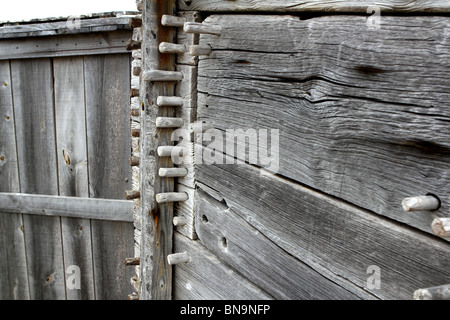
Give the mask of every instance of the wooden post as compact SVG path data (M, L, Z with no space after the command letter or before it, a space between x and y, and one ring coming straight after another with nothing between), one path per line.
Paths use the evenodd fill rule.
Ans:
M183 252L181 253L176 253L168 255L167 258L169 265L174 265L182 263L186 263L190 261L190 256L187 252Z
M161 25L162 15L176 15L176 0L144 0L142 18L142 71L140 79L140 101L143 103L140 122L141 126L141 154L140 167L141 177L140 184L141 196L142 224L140 244L141 263L140 268L140 290L139 294L141 300L170 300L172 296L172 269L166 258L173 250L172 246L173 228L173 203L157 203L156 194L174 192L174 178L159 177L159 168L172 168L173 164L170 157L159 157L155 151L160 145L169 146L173 144L171 137L173 129L167 128L156 128L155 123L157 117L176 117L176 108L172 106L159 107L156 103L158 96L174 96L176 81L183 80L183 74L176 71L176 55L172 54L159 52L159 43L164 42L172 43L176 33L177 28Z
M440 237L450 237L450 218L435 218L432 223L432 229L433 233Z
M407 198L403 199L402 204L403 209L408 212L411 211L430 211L437 210L440 206L440 202L438 198L434 196L428 195L424 196L419 196Z
M439 286L428 288L415 290L413 297L416 300L450 300L450 284Z

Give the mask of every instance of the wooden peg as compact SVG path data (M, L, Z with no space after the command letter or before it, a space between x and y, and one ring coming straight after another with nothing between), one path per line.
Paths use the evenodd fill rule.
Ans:
M181 226L186 225L186 218L181 216L177 217L174 217L173 220L173 225L176 226Z
M129 161L131 167L132 166L139 166L140 164L140 158L138 157L131 157Z
M140 191L132 190L128 190L126 191L125 192L125 197L127 200L131 200L135 199L140 198Z
M434 234L440 237L450 237L450 218L435 218L432 223L431 227Z
M159 176L162 177L174 177L172 178L179 177L183 177L187 175L188 174L188 170L185 168L160 168L159 171Z
M403 199L402 204L403 209L408 212L413 211L430 211L437 210L440 206L440 202L438 198L434 196L428 195L424 196L421 196L411 197Z
M416 300L450 300L450 284L446 284L448 285L445 285L433 287L423 289L419 289L414 292L413 298Z
M131 129L131 135L134 137L140 137L140 134L141 130L139 129Z
M139 300L139 295L136 293L132 293L134 294L129 294L128 296L128 300Z
M138 258L126 258L125 261L125 265L128 266L133 266L140 265L140 258L136 257Z
M133 50L141 49L141 41L136 41L132 39L131 39L127 41L126 46L126 50L130 51Z
M186 22L184 25L184 31L187 33L205 34L220 35L221 33L222 28L218 25L214 25L202 23L190 22Z
M133 68L133 72L132 72L134 76L140 76L142 70L141 67L136 66L134 67Z
M136 108L132 109L131 110L131 115L136 117L140 116L140 109Z
M156 120L156 127L159 128L178 128L182 126L184 121L183 120L182 118L164 117L157 117Z
M184 149L183 147L173 146L160 146L159 148L158 146L157 152L158 156L163 157L180 156L181 158L184 154Z
M163 26L182 27L183 27L186 22L185 18L175 16L167 15L163 15L161 19L161 23Z
M168 203L185 201L189 198L187 193L185 192L170 192L166 193L163 193L157 194L155 198L157 203Z
M159 96L157 99L157 106L163 107L164 106L172 106L181 107L184 105L184 101L183 98L179 97L171 96Z
M212 51L212 47L208 44L202 44L200 45L194 45L190 46L190 55L195 56L209 55Z
M186 52L187 50L184 44L176 44L165 42L161 42L159 46L159 51L162 53L172 53L181 54Z
M182 72L174 71L153 70L149 70L151 71L145 71L143 74L143 80L146 81L182 81L184 77Z
M130 17L129 25L132 29L141 27L142 25L142 17L141 15L137 15L131 18Z
M130 89L130 98L137 97L139 97L139 89Z
M169 265L174 265L182 263L186 263L190 261L190 256L187 252L183 252L181 253L177 253L168 255L167 258Z

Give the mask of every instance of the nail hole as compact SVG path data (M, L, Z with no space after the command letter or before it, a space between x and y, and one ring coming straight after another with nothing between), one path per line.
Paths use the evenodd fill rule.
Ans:
M224 249L227 248L227 239L224 237L223 236L220 240L220 244Z
M208 223L208 218L204 215L203 214L201 218L202 222L207 223Z

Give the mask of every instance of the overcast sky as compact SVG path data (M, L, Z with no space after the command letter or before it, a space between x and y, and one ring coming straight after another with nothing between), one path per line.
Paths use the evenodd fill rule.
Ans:
M14 21L29 20L35 18L64 17L68 16L115 11L137 11L135 0L0 0L0 21Z

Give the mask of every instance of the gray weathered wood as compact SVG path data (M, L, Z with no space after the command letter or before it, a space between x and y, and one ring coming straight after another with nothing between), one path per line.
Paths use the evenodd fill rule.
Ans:
M177 128L182 126L183 124L183 119L181 118L163 117L160 117L156 118L156 126L159 128Z
M27 274L27 269L23 228L23 218L21 212L17 214L5 213L0 209L0 256L8 258L0 260L0 300L21 300L30 298ZM16 146L15 131L10 67L9 61L0 61L0 182L0 192L20 192L19 178Z
M430 192L442 199L442 207L433 213L439 216L447 215L449 186L448 165L450 158L450 135L448 102L450 98L450 91L447 82L450 63L450 43L442 36L450 26L450 18L442 16L412 17L405 16L397 17L383 16L381 30L369 30L364 16L326 16L303 20L293 16L211 15L205 21L223 26L221 37L202 35L200 44L211 44L213 51L210 56L200 58L198 81L199 98L198 117L223 132L228 129L256 129L279 130L279 150L275 155L279 158L279 174L367 209L429 232L433 216L426 212L417 212L413 215L404 213L401 207L401 199ZM262 143L259 155L275 145ZM251 141L250 155L255 156L256 145Z
M174 96L158 96L157 99L157 106L161 107L168 106L176 106L180 107L184 105L184 101L182 97Z
M57 161L56 156L52 63L51 59L34 59L23 61L11 61L11 78L13 85L13 95L20 182L20 190L22 193L58 195ZM23 222L30 293L30 299L65 299L65 273L63 259L60 218L24 215Z
M190 1L178 0L179 10L217 11L217 12L234 11L243 11L247 12L254 11L263 11L272 12L276 11L283 12L315 12L319 11L330 12L366 13L369 6L378 5L383 12L410 12L433 12L437 13L450 12L450 4L445 0L428 0L410 1L404 0L398 1L390 0L386 0L374 2L369 0L353 0L349 1L339 0L315 0L309 1L287 0L279 0L275 1L269 0L237 0L233 1L213 0L192 0Z
M416 300L450 300L450 285L448 284L446 285L439 286L428 288L415 290L413 297Z
M156 128L155 123L157 117L175 117L175 107L171 106L158 107L156 103L158 96L175 96L175 82L152 82L146 81L146 73L152 74L152 70L159 70L172 73L175 79L182 79L182 73L175 73L175 55L160 53L158 47L161 42L174 42L176 31L174 27L160 25L163 15L173 16L176 11L175 0L165 1L160 0L154 1L146 0L143 4L142 59L144 72L141 77L140 98L143 103L141 117L141 174L142 230L140 242L141 258L140 299L145 300L167 300L172 298L172 267L168 265L166 257L172 253L173 219L173 203L158 204L155 197L157 193L174 192L174 183L172 178L162 177L158 175L159 168L167 168L174 167L170 157L158 157L156 153L159 145L167 146L172 144L171 139L172 129Z
M126 53L125 42L130 36L130 31L117 31L109 33L108 32L85 35L81 34L57 36L38 38L5 39L0 41L0 60L11 59L41 58L46 57L60 57L65 56L88 55L119 53Z
M435 218L433 221L431 226L433 233L440 237L450 237L450 218Z
M184 44L178 44L163 42L159 44L159 51L162 53L179 53L181 54L186 52L187 50Z
M84 198L57 196L40 195L16 193L0 193L0 198L1 202L0 207L1 212L18 213L33 215L70 217L82 219L92 219L110 221L114 221L133 222L132 211L133 201Z
M160 193L156 195L156 201L159 203L167 203L174 202L185 201L189 199L189 197L187 193L181 192L170 192L166 193Z
M177 253L171 254L167 256L167 260L169 265L175 265L183 263L188 263L191 259L190 255L186 252L181 252Z
M204 34L210 34L215 35L217 36L221 34L221 29L220 25L208 24L204 23L190 22L186 22L183 29L185 33Z
M250 281L272 296L277 299L358 299L362 298L369 299L374 298L368 293L357 289L349 290L340 286L333 281L283 250L279 246L241 218L234 211L200 191L196 196L196 232L201 242L206 248L217 256L219 260L231 267Z
M273 299L270 295L265 292L243 277L221 261L198 241L194 241L178 233L174 233L174 248L177 252L188 251L191 258L190 264L181 264L174 267L174 300L180 300L269 300Z
M5 39L29 37L56 36L63 34L76 34L81 33L85 34L90 33L109 32L119 30L129 30L133 29L129 26L130 16L126 17L109 17L93 19L80 19L75 22L75 17L72 19L70 18L63 21L38 23L24 24L4 26L0 26L0 39ZM74 23L79 21L79 25L74 26Z
M162 15L161 20L161 24L164 26L179 27L183 27L186 20L184 17L179 17L171 15Z
M195 56L208 55L212 52L212 48L210 45L206 44L201 44L203 45L194 45L190 46L189 51L191 55Z
M160 168L159 171L159 176L162 177L183 177L187 175L188 173L187 169L185 168Z
M414 197L409 197L402 200L402 206L403 210L408 212L411 211L433 211L438 209L440 205L440 200L433 196L416 196Z
M197 210L197 232L204 245L218 254L221 249L218 241L220 237L227 237L229 252L223 254L223 260L231 263L231 243L241 246L244 242L256 247L261 241L257 235L259 233L277 245L278 251L284 250L334 282L350 291L364 289L367 293L383 299L411 299L411 294L418 288L429 287L448 280L450 260L450 245L446 242L424 233L418 232L367 211L362 210L329 196L246 164L238 165L197 165L197 181L215 191L214 197L228 206L222 205L222 214L212 210ZM239 229L234 220L226 221L233 211L255 229L255 233L247 232L240 238L234 238ZM381 289L367 287L370 274L365 273L370 265L379 266L381 274ZM243 260L235 256L235 269L240 272L245 268L238 266ZM208 218L209 223L202 224L202 214ZM205 197L196 196L197 204ZM268 267L268 262L264 261L261 268ZM255 253L268 250L249 250ZM249 272L255 272L253 268L248 268Z
M143 73L143 80L147 81L158 82L164 82L179 81L183 80L183 74L180 72L175 71L153 70L148 70Z
M129 134L130 130L129 113L129 100L128 93L130 89L130 72L131 66L129 54L120 54L104 56L85 57L85 74L87 130L90 198L124 199L124 191L131 188L131 169L129 163L129 157L131 148ZM133 224L120 222L91 221L96 299L126 299L128 294L133 290L128 280L132 277L133 271L123 265L123 260L127 257L134 255L133 233Z

